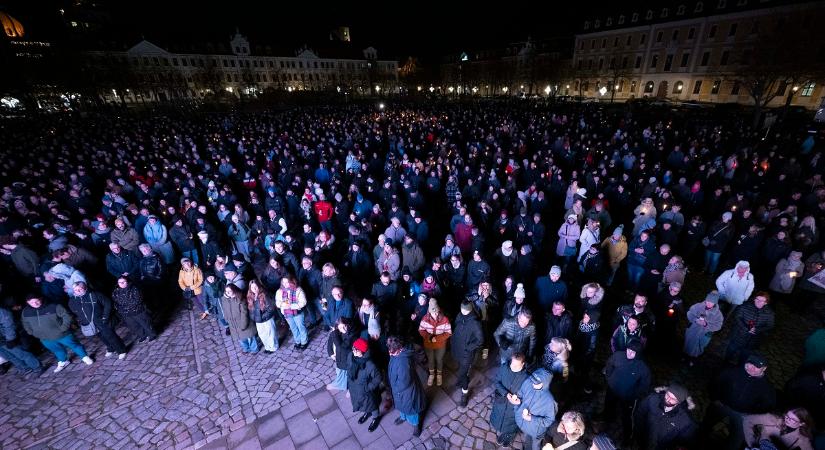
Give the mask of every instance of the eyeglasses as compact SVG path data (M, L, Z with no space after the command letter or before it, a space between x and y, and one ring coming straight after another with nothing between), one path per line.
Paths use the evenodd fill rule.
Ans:
M785 420L792 423L801 423L801 421L797 418L793 416L790 414L786 414L784 417Z

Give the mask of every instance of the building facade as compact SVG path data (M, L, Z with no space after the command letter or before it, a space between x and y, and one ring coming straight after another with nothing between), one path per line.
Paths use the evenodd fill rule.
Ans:
M747 88L742 86L743 66L753 59L768 29L775 35L788 27L815 28L825 18L825 4L821 2L787 2L780 4L774 0L738 0L709 0L678 3L664 2L651 9L636 10L590 19L583 24L582 32L575 36L573 67L577 77L571 81L574 94L604 100L624 100L643 97L657 97L680 101L693 101L717 103L754 103ZM812 109L821 104L824 93L821 79L800 77L797 84L780 83L771 91L778 93L767 106L782 106L790 93L793 104ZM807 58L818 58L813 50Z
M298 91L331 91L349 95L366 95L398 92L398 62L394 60L379 60L377 50L371 46L358 53L351 50L323 56L306 47L295 52L294 56L255 55L246 37L237 32L229 41L228 52L198 53L171 52L144 39L127 51L90 51L85 54L85 69L104 88L101 93L104 101L131 103L202 98L217 92L253 96L269 90Z
M505 95L550 95L564 95L565 85L564 81L570 78L570 38L551 38L538 40L529 39L525 41L511 43L505 46L465 51L448 55L441 61L439 83L432 86L434 90L446 95L471 94L484 96Z

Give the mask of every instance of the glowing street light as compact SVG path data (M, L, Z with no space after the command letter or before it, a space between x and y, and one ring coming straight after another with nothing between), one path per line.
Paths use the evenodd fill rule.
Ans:
M505 86L505 87L502 88L502 91L506 93L509 89L509 88Z
M379 105L379 109L383 110L385 106L384 103L380 103Z
M341 90L340 86L337 86L336 89L339 94L341 91Z
M380 92L381 89L379 85L376 85L375 88L376 92Z
M454 89L451 85L449 88L448 86L448 90L451 94L454 90Z
M417 90L418 92L422 91L422 86L417 86Z
M435 89L432 85L431 87L430 85L429 90L432 94L433 93Z
M799 86L793 86L792 89L793 92L797 92L799 90Z
M478 89L477 87L473 87L472 90L473 93L477 93Z
M548 84L544 90L544 92L548 95L549 95L551 91L551 88Z

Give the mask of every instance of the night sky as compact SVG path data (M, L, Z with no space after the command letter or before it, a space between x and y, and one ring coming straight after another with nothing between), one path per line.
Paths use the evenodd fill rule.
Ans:
M237 26L253 43L272 44L277 48L293 48L327 39L329 30L340 25L350 26L354 44L361 48L373 44L384 56L402 58L412 55L424 58L436 57L459 50L488 47L526 39L570 35L580 26L586 12L567 12L555 2L507 1L498 6L479 6L481 2L434 1L396 2L381 1L351 2L287 2L236 0L229 2L178 0L104 0L93 2L96 10L106 12L111 19L105 38L136 42L142 36L159 42L226 41ZM29 21L35 20L45 22L49 13L67 5L70 11L72 2L67 0L0 0L0 8Z

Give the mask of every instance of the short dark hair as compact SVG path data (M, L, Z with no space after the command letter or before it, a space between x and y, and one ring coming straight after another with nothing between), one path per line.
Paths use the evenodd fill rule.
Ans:
M522 353L518 352L516 352L511 355L510 360L517 360L523 362L527 361L526 360L526 356Z
M394 353L402 349L404 345L402 338L398 336L389 336L386 342L387 348L389 353Z

